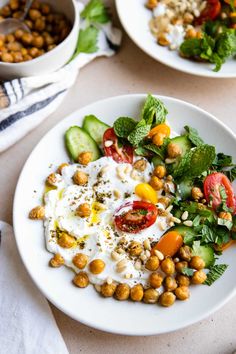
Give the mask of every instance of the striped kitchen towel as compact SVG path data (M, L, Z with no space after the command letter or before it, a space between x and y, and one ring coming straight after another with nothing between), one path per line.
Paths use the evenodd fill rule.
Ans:
M22 138L29 132L37 126L48 116L55 111L61 103L69 89L74 83L80 69L95 58L101 56L105 56L109 57L116 53L116 49L120 46L121 40L121 31L113 27L111 22L99 26L99 30L97 42L97 51L89 54L85 53L81 53L74 59L58 71L48 74L39 76L17 79L0 84L0 152L2 152ZM86 26L86 21L81 21L80 27L83 28ZM83 9L81 5L80 11Z

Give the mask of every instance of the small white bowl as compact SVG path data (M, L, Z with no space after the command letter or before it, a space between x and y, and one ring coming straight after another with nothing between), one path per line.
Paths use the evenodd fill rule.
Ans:
M53 49L39 57L26 62L18 63L8 63L0 62L0 80L7 80L21 77L34 76L48 73L56 70L63 66L70 58L73 54L75 49L78 37L79 29L79 12L75 0L46 0L53 8L55 10L62 13L71 21L72 25L72 29L70 33L66 38L66 39ZM10 1L7 0L0 0L0 7L4 6L4 5Z

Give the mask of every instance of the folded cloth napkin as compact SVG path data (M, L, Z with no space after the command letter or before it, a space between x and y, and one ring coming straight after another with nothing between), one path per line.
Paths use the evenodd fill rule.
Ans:
M62 354L67 354L69 353L53 316L48 303L36 288L26 272L17 251L12 226L0 221L0 311L1 315L0 328L0 354L33 354L37 353L49 354L53 353Z
M121 31L113 27L110 21L108 23L97 26L99 30L97 42L97 51L89 54L85 53L81 53L74 59L58 71L49 74L13 80L0 84L0 153L8 148L22 138L30 131L40 124L45 118L55 111L65 97L68 90L74 83L80 68L84 66L95 58L101 56L112 56L121 43ZM86 20L80 20L80 28L86 28ZM81 12L84 6L81 2L78 2L79 11Z

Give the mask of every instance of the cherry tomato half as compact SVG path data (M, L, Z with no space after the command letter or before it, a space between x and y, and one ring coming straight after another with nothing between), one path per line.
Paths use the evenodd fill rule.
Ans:
M195 23L199 25L208 20L213 20L220 14L221 8L221 4L219 0L207 0L207 4L203 11L201 12L200 16L196 19Z
M220 187L224 187L227 197L226 203L228 207L233 209L234 211L235 209L235 204L236 206L234 193L232 185L228 178L222 173L216 172L207 176L204 181L204 196L208 203L212 202L212 206L214 210L215 209L221 204L222 200L220 193Z
M116 227L120 230L125 232L132 233L136 233L151 226L156 220L158 213L158 211L155 205L151 203L140 201L135 201L133 202L129 202L121 206L117 211L114 219Z
M116 162L121 163L128 163L132 164L133 162L133 150L132 146L128 145L124 145L121 147L118 146L118 139L115 133L113 128L108 128L105 132L103 136L103 148L106 156L111 156ZM108 142L108 141L113 143L112 145L108 146L106 146L106 142Z

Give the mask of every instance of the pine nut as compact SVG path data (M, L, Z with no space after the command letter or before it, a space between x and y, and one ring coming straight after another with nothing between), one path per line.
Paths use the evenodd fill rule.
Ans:
M131 278L131 274L130 273L126 273L124 277L126 279L130 279Z
M144 254L142 255L140 255L140 259L143 261L146 261L147 260L147 256Z
M177 160L174 158L166 158L165 161L166 164L171 164L175 162Z
M174 217L172 217L171 220L172 221L177 224L180 224L181 222L182 221L178 218Z
M177 257L175 259L174 257L174 262L177 263L181 260Z
M134 268L137 270L141 270L141 261L139 260L137 260L134 265Z
M102 175L106 173L109 169L110 168L109 165L105 165L107 166L102 167L100 171L100 172Z
M155 250L154 253L158 258L161 262L164 258L164 255L162 254L163 253L158 250Z
M149 239L144 240L144 243L143 244L145 249L150 251L151 249L151 245Z
M159 221L158 226L161 231L164 231L166 229L165 224L164 222L160 222Z
M182 214L181 218L183 221L187 220L188 216L188 211L186 211Z
M123 267L127 265L127 259L125 258L123 259L122 260L118 262L116 266L119 268L119 267Z
M147 257L148 259L151 255L150 251L148 250L147 249L145 253Z
M173 208L173 205L170 205L170 206L166 208L166 212L170 213Z
M101 290L101 286L97 284L93 286L95 287L93 288L95 288L97 292L100 292Z
M127 266L122 266L124 267L117 267L116 269L117 273L121 273L125 271L126 267Z
M190 227L192 227L193 223L191 220L187 220L183 222L184 225Z
M120 190L115 189L113 192L114 195L116 199L119 199L121 196L120 192L118 191Z
M111 285L113 281L112 277L108 276L106 280L106 283L110 285L110 283Z
M120 254L119 255L116 251L112 251L111 253L111 257L114 261L118 261L120 258L121 257Z
M105 147L109 147L113 145L113 141L112 140L109 140L105 141L104 145Z
M131 172L132 168L133 167L129 164L125 167L124 172L126 174L127 174Z

